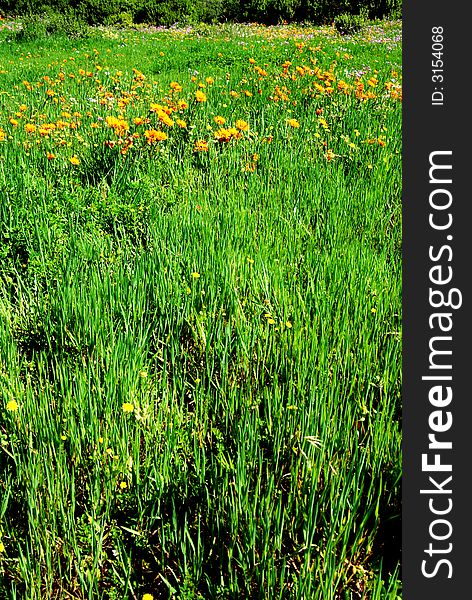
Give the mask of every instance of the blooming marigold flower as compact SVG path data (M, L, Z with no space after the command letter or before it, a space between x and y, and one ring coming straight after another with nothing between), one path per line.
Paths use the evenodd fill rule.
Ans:
M174 125L174 121L164 112L162 111L158 113L158 117L159 121L168 126L171 127Z
M31 123L27 123L26 125L25 123L25 131L28 133L34 133L36 130L36 125L35 125Z
M207 101L207 97L205 93L200 90L197 90L195 94L196 101L200 103L206 102Z
M1 128L0 130L0 141L3 141L5 138L5 133Z
M158 141L163 141L167 139L167 134L159 130L152 129L144 131L144 135L148 144L152 144Z
M133 119L134 123L134 124L138 126L144 124L144 119L140 117L137 117Z
M188 108L188 103L184 100L179 100L177 104L179 110L184 110Z
M194 151L199 152L207 152L209 148L207 142L203 140L198 140L194 145Z
M170 83L170 88L177 92L181 92L183 88L182 87L180 84L174 81Z
M249 131L249 125L246 121L242 120L237 120L235 124L235 125L238 130L245 131Z
M69 160L72 165L76 165L75 166L80 164L80 159L75 155L74 154Z
M181 128L185 128L187 127L187 123L184 121L180 119L176 119L176 124Z
M48 160L52 160L57 157L55 156L57 155L52 154L54 153L48 152L47 154L47 158Z
M215 116L214 119L214 121L216 124L221 126L225 124L226 120L224 117L220 116Z
M288 125L293 128L298 128L300 127L300 123L295 119L291 118L292 119L288 119L287 122Z
M220 142L228 142L231 138L231 134L229 130L227 129L221 128L217 131L213 133L216 139Z

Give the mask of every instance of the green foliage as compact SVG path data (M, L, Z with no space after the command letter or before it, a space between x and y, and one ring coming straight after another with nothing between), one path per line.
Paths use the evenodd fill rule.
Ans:
M66 8L60 12L51 8L46 6L41 13L28 13L22 19L22 27L15 34L16 41L32 41L42 39L48 36L57 35L63 35L73 39L87 36L88 30L85 20L72 8Z
M330 23L340 15L356 15L364 12L369 18L401 18L401 0L215 0L77 0L73 8L67 0L11 0L5 4L5 9L18 14L40 14L48 7L59 14L67 14L73 11L90 24L118 24L130 26L134 23L147 22L162 25L191 22L212 22L229 20L244 21L254 21L269 24L294 20L318 23ZM38 23L38 31L42 28Z
M356 33L361 30L366 21L365 16L361 15L353 15L344 13L334 18L334 23L336 28L341 35L348 35Z

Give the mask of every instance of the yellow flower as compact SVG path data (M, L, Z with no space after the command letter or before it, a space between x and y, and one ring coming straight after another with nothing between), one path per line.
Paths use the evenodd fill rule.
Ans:
M194 145L194 151L199 152L207 152L209 148L208 149L208 144L206 141L202 140L198 140Z
M177 104L179 109L179 110L183 110L188 108L188 103L184 100L179 100Z
M224 117L220 116L216 116L214 117L214 121L217 125L221 126L225 124L226 120Z
M233 98L237 98L239 96L238 92L237 92L233 90L229 92L229 95Z
M6 408L9 412L15 412L18 410L19 406L16 400L11 400L7 403Z
M142 600L154 600L154 598L151 594L147 593L143 595Z
M201 275L197 272L193 272L192 275L193 278L198 279L200 276Z
M212 85L214 83L214 79L211 77L207 77L205 80L208 85Z
M128 413L130 413L134 411L134 405L128 402L126 402L122 404L122 408L123 412Z
M144 119L140 117L137 117L133 119L134 123L134 124L138 126L144 124Z
M158 113L158 117L159 121L166 125L170 127L172 127L174 124L173 120L165 113L165 112L161 111Z
M236 128L242 131L249 131L249 125L246 121L242 120L237 120L235 124Z
M25 131L28 133L32 133L36 131L36 127L34 124L28 123L25 126Z
M0 553L6 552L5 551L5 547L3 543L3 542L0 541ZM151 600L149 599L144 599L144 598L143 596L143 600Z
M196 101L200 103L206 102L207 98L206 94L203 92L199 90L197 90L195 94Z
M256 62L254 58L249 58L249 63L251 64L255 64Z
M75 166L80 164L80 159L75 155L74 154L69 160L72 165L76 165Z
M124 481L122 481L119 486L122 490L126 489L128 487L126 482Z
M52 160L57 156L50 152L47 153L47 158L48 160Z
M152 144L158 141L162 141L166 140L168 136L163 132L158 130L152 129L144 131L144 135L147 140L148 144Z
M300 123L295 119L288 119L287 122L288 125L293 128L298 128L300 127Z
M183 88L182 87L179 83L175 82L171 82L170 85L171 89L172 89L177 92L181 92Z

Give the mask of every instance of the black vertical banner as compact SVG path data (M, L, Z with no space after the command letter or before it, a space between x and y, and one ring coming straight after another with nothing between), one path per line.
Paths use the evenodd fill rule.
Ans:
M471 521L472 398L470 392L472 373L470 342L472 336L470 279L472 271L471 191L469 182L472 176L471 147L472 112L467 83L470 71L468 46L472 37L469 3L404 0L403 40L404 79L403 152L403 238L404 242L403 295L404 318L403 373L403 579L405 600L472 598L471 563L472 526Z

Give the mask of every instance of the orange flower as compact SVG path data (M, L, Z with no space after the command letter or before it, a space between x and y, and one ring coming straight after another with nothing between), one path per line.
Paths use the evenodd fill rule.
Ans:
M144 135L148 144L152 144L158 141L163 141L167 139L167 135L163 132L158 130L152 129L144 131Z
M287 123L290 127L294 128L298 128L300 127L300 123L295 119L291 118L293 119L287 119Z
M198 140L194 145L194 151L197 152L208 152L209 147L207 142L203 140Z
M205 93L199 90L197 90L195 94L196 101L200 103L206 102L207 101L207 97Z
M249 125L246 121L242 120L237 120L235 124L236 128L241 131L249 131Z
M159 121L168 126L171 127L174 125L174 122L165 112L161 111L158 113L158 117Z
M52 160L57 156L50 152L47 153L47 158L48 160Z
M34 133L36 130L36 125L29 123L28 122L25 126L25 131L28 133Z
M184 100L179 100L177 104L179 109L180 110L184 110L188 108L188 103Z
M183 88L182 87L179 83L175 82L171 82L170 84L170 88L177 92L181 92Z
M217 125L221 126L225 124L226 120L224 117L220 116L216 116L214 117L214 121Z

